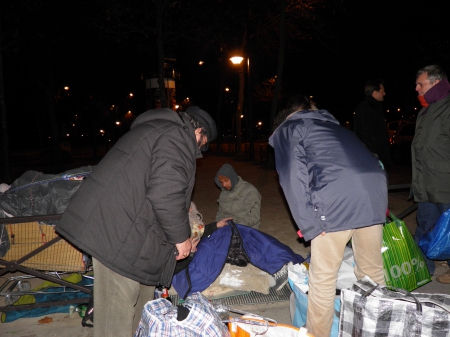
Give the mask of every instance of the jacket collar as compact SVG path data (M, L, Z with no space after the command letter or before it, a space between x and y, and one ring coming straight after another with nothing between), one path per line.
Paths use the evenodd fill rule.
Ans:
M365 100L371 105L375 107L376 109L381 110L383 109L382 102L381 102L377 100L371 96L366 96Z
M447 79L444 79L438 83L426 92L424 96L425 99L428 104L432 104L438 101L443 99L449 95L450 95L450 85Z

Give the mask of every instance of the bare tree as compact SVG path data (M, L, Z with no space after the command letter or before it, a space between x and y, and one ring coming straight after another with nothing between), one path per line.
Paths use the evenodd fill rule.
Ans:
M280 42L278 60L277 74L275 84L274 93L271 106L270 121L269 125L272 125L274 119L276 115L278 104L278 98L280 94L281 90L281 82L283 71L284 65L285 49L285 43L286 37L285 33L286 5L286 0L279 0L279 9L280 15L279 26L280 24L279 33L279 40Z
M0 131L1 135L1 157L0 176L1 182L10 182L11 178L9 156L9 148L8 135L7 120L5 99L4 82L3 61L2 52L3 30L2 32L1 7L0 10L0 115L1 127Z
M100 36L115 43L123 52L145 54L147 63L151 64L156 55L159 92L162 107L170 107L170 103L167 97L165 85L165 46L169 46L168 49L174 49L174 32L182 27L176 27L178 18L177 14L184 3L174 0L139 0L135 1L113 0L99 0L96 2L100 13L105 13L105 15L95 16L91 16L91 24L100 29Z

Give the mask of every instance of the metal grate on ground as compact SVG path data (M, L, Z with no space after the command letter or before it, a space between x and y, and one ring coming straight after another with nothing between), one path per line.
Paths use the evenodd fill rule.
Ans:
M224 305L229 306L240 305L259 304L277 302L285 301L289 301L290 295L292 291L288 283L281 290L277 291L269 288L269 294L264 294L257 292L251 292L246 294L228 297L213 300L210 302L215 302L220 301ZM170 296L172 303L179 303L180 298L178 294Z

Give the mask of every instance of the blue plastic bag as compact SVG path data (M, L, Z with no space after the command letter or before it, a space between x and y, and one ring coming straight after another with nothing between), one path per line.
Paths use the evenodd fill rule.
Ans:
M306 322L308 303L308 295L303 292L298 285L294 283L291 279L288 280L295 297L295 312L290 316L293 316L293 320L292 325L299 328L305 326ZM335 314L333 320L332 328L330 333L330 337L337 337L339 330L339 318L340 306L341 302L339 297L336 297L334 304Z
M442 214L431 231L426 233L420 237L420 241L419 245L424 252L427 258L433 260L450 260L450 209Z

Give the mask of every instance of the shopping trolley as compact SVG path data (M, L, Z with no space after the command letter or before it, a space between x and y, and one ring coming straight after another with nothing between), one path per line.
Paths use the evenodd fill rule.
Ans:
M5 256L0 259L0 278L6 279L0 286L0 295L5 297L5 305L0 307L0 312L31 308L65 305L75 303L87 303L89 298L75 298L59 301L17 305L13 305L20 296L36 294L29 281L30 278L37 278L57 285L61 292L67 293L72 292L82 292L88 294L92 294L92 284L82 285L69 282L63 279L62 275L74 273L80 274L82 278L94 278L86 273L91 269L88 257L58 235L54 230L54 226L46 224L46 222L54 222L60 219L62 215L45 215L41 216L16 217L0 219L0 225L4 224L3 230L6 230L10 241L10 247Z

